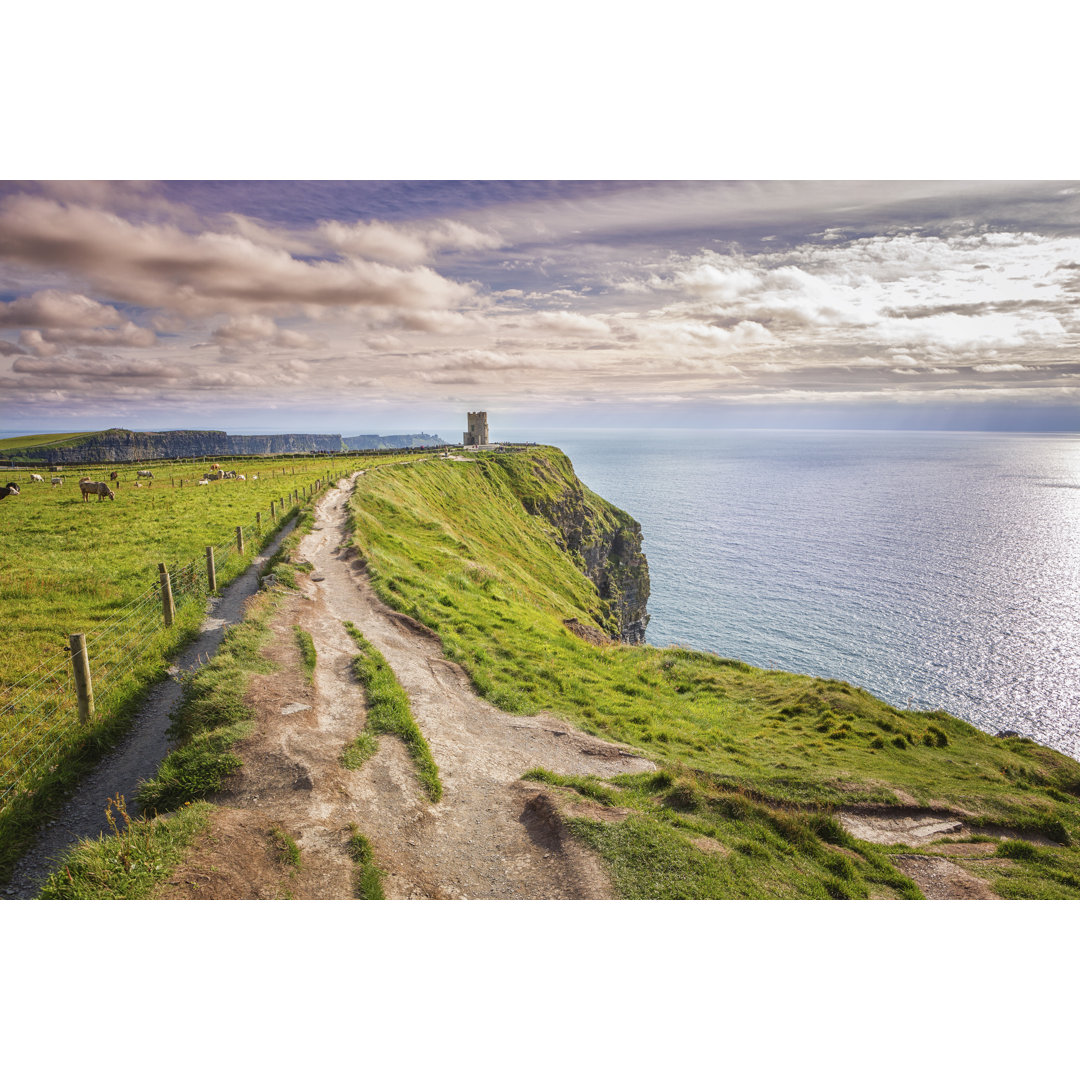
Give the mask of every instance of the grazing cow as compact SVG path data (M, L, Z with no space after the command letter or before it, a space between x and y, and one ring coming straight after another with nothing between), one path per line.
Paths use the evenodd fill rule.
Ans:
M204 474L204 480L209 481L221 480L225 474L220 469L216 471Z
M118 471L110 471L110 481L114 482L118 480Z
M222 477L224 479L237 479L237 473L235 470L225 471Z
M149 470L138 470L137 477L144 478L153 478L153 473Z
M237 478L237 479L242 480L246 480L246 476L243 474L239 474Z
M9 483L0 487L0 501L10 495L16 495L21 493L18 483L10 482Z
M52 486L59 486L63 484L63 478L59 477L52 477L51 482Z
M30 478L32 480L30 481L35 483L40 482L44 482L44 478L39 474L33 473Z
M99 502L107 496L110 500L114 500L115 494L108 486L105 482L95 482L88 479L90 478L81 478L79 484L83 497L83 501L86 502L90 494L97 494L99 498Z
M211 472L217 472L221 470L221 464L215 463L210 466Z

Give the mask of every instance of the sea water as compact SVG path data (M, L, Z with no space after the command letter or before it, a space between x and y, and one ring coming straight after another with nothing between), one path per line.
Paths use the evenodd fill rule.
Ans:
M898 707L945 710L993 734L1009 728L1080 759L1080 436L920 432L747 431L551 432L533 436L564 449L584 483L641 522L652 587L647 641L654 645L682 644L762 666L839 679L864 687Z

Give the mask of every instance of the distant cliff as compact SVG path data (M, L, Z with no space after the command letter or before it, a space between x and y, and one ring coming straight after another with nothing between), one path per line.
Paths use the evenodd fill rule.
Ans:
M159 432L137 432L124 429L110 429L76 437L58 436L56 441L0 450L0 457L45 464L78 464L94 462L123 463L160 459L216 456L263 455L324 452L340 453L362 449L393 449L420 446L447 445L437 436L424 434L379 436L363 435L347 438L338 435L312 434L235 435L213 430L182 430Z
M349 437L344 437L342 441L346 449L353 450L382 449L393 449L419 447L442 446L448 444L438 436L424 433L414 434L381 436L377 435L360 435Z

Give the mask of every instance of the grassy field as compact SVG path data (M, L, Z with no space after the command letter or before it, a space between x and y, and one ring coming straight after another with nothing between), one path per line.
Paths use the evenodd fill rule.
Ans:
M551 499L553 479L569 467L559 451L544 449L520 455L480 454L470 463L428 459L409 468L380 470L361 478L352 505L354 535L381 598L439 632L447 655L464 666L478 691L507 711L530 714L547 709L590 732L639 747L665 768L666 786L629 778L609 794L632 812L621 824L584 820L575 827L611 864L618 886L626 896L813 896L916 895L916 888L887 864L879 847L861 844L839 828L830 812L854 804L896 805L903 799L955 808L976 823L1035 830L1063 846L1042 849L1043 860L1023 857L1008 847L996 858L965 861L964 866L1006 896L1080 896L1080 763L1024 739L996 739L945 713L900 710L847 683L755 668L737 661L684 649L590 645L565 629L565 618L603 626L606 614L595 590L544 518L527 511ZM691 841L707 836L729 854L707 854ZM933 853L953 857L943 843Z
M27 449L33 447L52 445L61 445L84 438L96 432L81 432L79 433L36 434L0 439L0 456L9 451Z
M188 464L152 464L153 480L136 489L136 466L120 466L115 501L82 500L77 481L82 474L107 481L109 469L65 469L63 486L22 482L22 493L0 502L0 609L5 613L0 643L0 841L7 841L9 827L22 834L43 808L115 739L149 683L163 674L168 654L192 634L202 619L206 589L205 548L214 545L219 589L241 573L284 518L293 515L309 490L325 477L400 459L398 454L376 457L267 459L258 463L219 461L223 468L244 472L249 479L198 484L205 467ZM97 708L96 722L86 727L77 721L68 639L71 633L85 633ZM163 625L157 567L162 562L169 566L177 608L175 624L167 630ZM244 529L245 553L237 552L236 527ZM11 860L0 854L0 879Z

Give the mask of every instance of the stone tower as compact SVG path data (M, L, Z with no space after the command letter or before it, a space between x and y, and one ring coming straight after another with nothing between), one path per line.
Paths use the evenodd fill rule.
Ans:
M487 413L483 412L469 413L468 414L468 430L463 433L463 446L479 446L488 444L489 440Z

